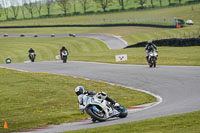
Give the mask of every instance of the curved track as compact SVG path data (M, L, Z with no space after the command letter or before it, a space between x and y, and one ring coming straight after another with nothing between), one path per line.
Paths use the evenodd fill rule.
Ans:
M78 122L74 123L62 124L57 126L53 126L46 129L35 130L37 132L57 132L73 130L88 128L92 128L101 126L105 126L127 122L146 119L175 114L195 111L200 109L199 102L200 104L200 81L200 67L194 67L172 66L159 66L155 69L151 69L147 66L139 65L122 65L101 63L79 62L68 62L66 65L59 61L47 61L49 62L25 63L18 63L6 65L0 65L0 66L27 71L36 72L46 72L64 75L70 75L78 77L82 77L94 80L102 81L111 83L119 85L127 86L141 89L149 91L161 96L163 99L162 103L152 108L134 113L129 113L128 117L124 119L108 121L107 122L99 123L92 124L91 121Z
M76 34L76 37L81 37L94 38L100 40L106 44L110 49L121 49L127 46L128 46L127 42L126 42L119 37L118 36L114 36L102 34ZM67 34L11 34L7 35L9 34L3 34L5 35L0 35L0 38L13 37L74 37Z
M35 132L50 133L55 132L59 132L89 128L92 128L101 126L105 126L122 123L133 121L141 120L163 116L182 113L190 112L200 110L200 105L199 107L200 99L200 81L200 67L168 66L159 66L156 68L151 69L146 65L128 65L110 64L102 63L80 62L69 62L64 64L60 61L44 61L46 62L25 63L1 64L0 66L9 68L14 69L33 72L47 72L56 74L67 75L71 75L77 77L82 77L94 80L102 81L107 82L114 84L136 88L148 91L160 96L163 98L163 102L160 104L149 109L136 112L130 112L127 118L122 119L118 120L112 120L100 123L96 123L94 124L87 120L80 122L68 123L55 126L49 126L48 128L44 129L35 130Z

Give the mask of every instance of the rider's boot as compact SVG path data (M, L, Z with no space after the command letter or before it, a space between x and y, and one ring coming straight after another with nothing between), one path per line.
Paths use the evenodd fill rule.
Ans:
M149 63L148 59L148 56L146 56L147 63L148 61Z
M95 123L97 120L93 118L90 118L93 120L91 121Z

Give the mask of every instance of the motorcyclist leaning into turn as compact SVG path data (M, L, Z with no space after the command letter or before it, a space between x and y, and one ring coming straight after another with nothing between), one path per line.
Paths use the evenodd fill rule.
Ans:
M83 103L83 96L87 94L88 95L92 95L92 96L96 94L96 92L94 91L86 91L85 92L84 87L80 86L78 86L75 88L75 92L78 97L79 108L82 112L85 105ZM107 96L108 95L104 92L100 92L101 94L101 95L105 96L105 100L109 102L115 107L120 106L119 103L115 102L114 100Z
M69 55L69 53L66 47L65 48L64 44L60 50L60 56L62 60L62 53L63 51L67 51L67 55Z
M158 54L158 50L156 46L152 41L148 41L146 47L145 46L146 55L146 59L148 63L149 52L154 52L155 50Z
M30 57L31 53L34 53L34 56L36 56L35 52L31 47L28 52L29 54L29 58L31 61L31 55Z

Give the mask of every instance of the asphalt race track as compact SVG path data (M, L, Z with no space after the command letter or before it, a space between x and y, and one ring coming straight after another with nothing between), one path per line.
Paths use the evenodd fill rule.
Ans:
M81 77L93 80L101 81L123 86L140 89L153 93L162 97L162 102L159 104L150 108L141 111L133 112L129 112L128 118L110 120L105 122L97 123L93 123L89 120L81 121L80 122L68 123L54 126L50 126L44 129L37 129L33 131L35 132L50 133L55 132L59 132L82 129L89 128L93 128L102 126L106 126L116 124L147 119L176 114L191 112L195 111L200 110L200 67L196 66L157 66L157 68L150 68L146 65L129 65L111 64L103 63L81 62L70 61L65 64L62 63L62 61L43 61L45 62L24 63L2 64L0 66L12 69L34 72L47 72L55 74L66 75L70 75L76 77Z
M126 42L119 37L118 36L114 36L102 34L73 34L77 37L81 37L94 38L100 40L106 44L110 49L121 49L127 46L128 46L127 42ZM0 38L15 37L36 37L34 38L39 37L74 37L69 35L71 34L3 34L5 35L0 35Z

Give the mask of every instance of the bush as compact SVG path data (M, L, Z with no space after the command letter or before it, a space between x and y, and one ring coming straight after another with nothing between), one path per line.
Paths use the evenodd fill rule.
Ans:
M200 38L195 38L185 39L171 38L173 39L168 39L156 40L152 42L157 46L170 46L179 47L194 46L200 46ZM136 44L130 45L124 48L140 47L145 47L147 43L148 42L141 42Z

